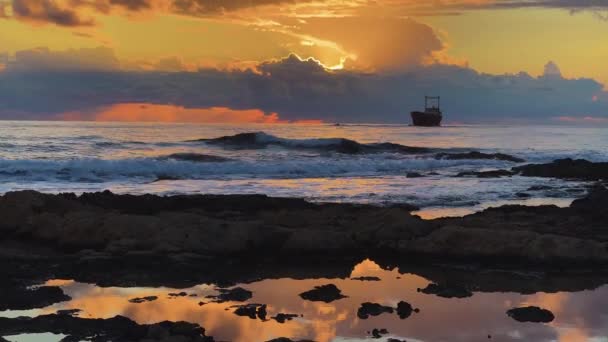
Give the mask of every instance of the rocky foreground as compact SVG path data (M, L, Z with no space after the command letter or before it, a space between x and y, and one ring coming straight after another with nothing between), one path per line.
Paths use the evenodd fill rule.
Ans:
M450 260L472 260L493 264L516 263L562 265L608 265L608 211L604 208L608 200L608 190L599 186L585 198L575 201L569 208L506 206L459 218L450 218L427 221L411 214L412 206L382 207L347 204L313 204L300 199L272 198L260 195L201 195L173 197L118 195L108 192L84 194L80 196L69 194L52 195L29 191L12 192L0 197L0 257L7 259L28 259L58 257L73 257L83 260L102 260L108 258L168 256L175 258L209 258L241 256L290 258L322 255L326 257L370 257L382 255Z
M608 282L608 188L598 185L584 198L574 201L569 208L506 206L459 218L424 220L410 213L416 208L406 205L387 207L347 204L314 204L300 199L272 198L260 195L135 196L100 193L51 195L30 191L11 192L0 197L0 269L4 275L0 282L0 310L23 310L42 307L70 299L57 286L29 287L51 278L73 279L105 286L161 286L186 287L202 283L230 285L262 278L348 278L354 264L365 258L373 258L384 267L398 267L401 272L415 272L435 282L420 292L451 298L469 297L473 291L516 291L525 293L591 289ZM22 333L51 331L70 335L74 340L97 333L100 341L214 341L197 325L165 322L151 325L139 325L122 317L105 320L92 320L62 315L48 315L35 318L0 319L0 336ZM444 267L455 262L457 267Z

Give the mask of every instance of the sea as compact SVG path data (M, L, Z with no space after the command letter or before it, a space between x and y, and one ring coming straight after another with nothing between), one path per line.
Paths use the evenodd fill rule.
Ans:
M270 196L301 197L316 202L349 202L379 205L414 204L421 209L415 213L426 219L445 216L459 216L502 204L553 205L566 206L586 193L590 183L531 177L480 178L458 176L461 172L506 169L527 163L543 163L562 158L581 158L593 161L608 161L608 135L605 128L560 126L452 126L424 128L401 125L378 125L212 124L1 121L0 126L0 192L30 189L51 193L68 192L80 193L105 190L134 194L266 194ZM193 284L186 288L150 287L85 283L74 279L46 279L40 284L59 286L73 299L31 311L0 311L0 317L34 316L75 309L81 318L109 318L119 314L142 324L167 320L200 323L217 341L262 342L280 337L321 342L364 342L374 337L373 329L386 329L378 341L400 340L415 341L510 341L559 342L608 341L608 287L603 280L579 279L536 271L511 273L498 270L454 269L456 281L474 275L490 281L463 298L445 298L419 291L438 279L453 277L440 270L383 265L367 258L344 270L344 276L314 271L315 276L289 277L292 272L236 284L254 292L248 303L267 303L268 320L238 316L234 313L237 302L211 303L206 297L217 293L218 283ZM362 302L373 302L394 308L402 299L420 310L404 320L392 313L362 319L357 313ZM551 310L556 320L546 324L517 322L506 314L510 308L533 304ZM330 303L304 301L298 294L323 284L336 284L347 297ZM473 151L508 154L525 160L521 162L464 159L452 160L437 158L439 153L463 153ZM11 342L64 342L65 335L49 333L4 336ZM365 147L356 153L334 148L347 138L350 145ZM282 312L295 315L283 323L269 318ZM133 297L156 296L158 300L133 304ZM239 144L218 144L218 137L224 137ZM423 152L403 146L427 148ZM407 266L409 260L398 260Z
M608 135L603 127L542 126L477 126L412 127L407 125L317 124L226 124L0 121L0 193L28 189L51 193L66 192L80 193L107 190L117 193L170 195L177 194L266 194L270 196L301 197L316 202L349 202L388 205L407 203L421 208L418 214L424 218L464 215L493 206L513 204L568 206L573 199L584 195L587 184L577 182L525 177L494 178L456 177L460 172L506 169L523 164L497 160L453 160L437 159L437 153L460 153L472 151L510 154L531 163L543 163L562 158L581 158L593 161L608 161ZM405 153L399 149L354 153L342 153L331 148L341 137L363 144L388 143L431 149L431 153ZM255 133L260 144L242 144L235 146L212 144L205 140L241 133ZM529 191L532 186L540 186L541 190ZM411 177L411 173L418 173L424 177Z

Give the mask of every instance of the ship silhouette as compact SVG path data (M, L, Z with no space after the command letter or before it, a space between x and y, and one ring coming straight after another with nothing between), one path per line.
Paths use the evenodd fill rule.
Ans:
M425 96L425 108L423 112L419 111L415 111L411 112L412 122L413 126L424 126L428 127L439 126L441 125L442 117L442 113L440 109L440 96Z

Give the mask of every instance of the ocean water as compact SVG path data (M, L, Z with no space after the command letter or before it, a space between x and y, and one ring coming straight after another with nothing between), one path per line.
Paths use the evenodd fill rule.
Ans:
M603 128L552 126L453 126L433 128L422 128L403 125L315 125L263 124L235 125L202 124L3 121L0 125L0 192L24 189L34 189L47 192L88 192L108 189L120 193L149 194L216 193L229 194L262 193L274 196L303 197L313 201L354 202L379 204L412 203L424 208L420 215L427 217L461 215L490 206L513 203L568 205L572 199L584 194L586 184L548 179L518 177L490 179L455 177L459 172L509 168L519 164L505 161L487 160L436 160L435 154L443 151L451 153L472 151L508 153L534 163L569 157L600 161L608 161L608 135ZM406 153L393 149L354 154L339 153L329 147L336 142L336 138L345 138L364 144L388 142L401 145L431 148L432 153ZM258 132L257 141L268 146L243 144L237 148L211 144L200 140L233 135L247 132ZM529 192L531 198L523 200L516 195L534 185L549 185L548 190ZM409 171L427 175L421 178L407 178ZM222 157L226 160L210 159L206 156Z

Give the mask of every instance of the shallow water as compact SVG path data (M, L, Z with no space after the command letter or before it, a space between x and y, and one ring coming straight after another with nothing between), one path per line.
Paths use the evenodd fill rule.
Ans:
M439 152L460 152L473 150L508 153L532 162L546 162L565 157L584 158L595 161L608 160L608 136L602 128L551 126L464 126L423 128L400 125L345 125L338 127L330 125L227 125L67 122L16 122L0 121L0 192L22 189L36 189L48 192L82 192L108 189L121 193L151 193L166 194L189 193L263 193L274 196L302 197L315 201L352 202L383 204L409 202L430 210L428 217L442 211L471 212L497 203L508 202L563 205L582 194L582 184L555 180L517 177L500 179L485 179L453 177L460 172L507 168L517 165L510 162L490 160L436 160L433 154L407 154L394 152L370 153L352 155L333 152L326 148L330 138L346 138L362 143L390 142L404 145L432 148ZM279 139L285 146L270 146L262 149L245 146L237 150L190 140L238 134L243 132L265 132L264 139ZM230 158L225 162L205 162L167 158L170 154L187 152ZM531 185L549 185L551 189L529 193L533 199L521 200L515 193L527 191ZM407 172L418 172L428 176L421 178L406 178ZM308 148L293 148L296 144Z
M608 285L589 291L523 294L512 292L474 293L472 297L460 299L449 299L421 293L416 290L429 284L429 280L412 273L401 274L398 269L382 269L372 261L366 260L353 268L350 277L377 276L381 281L364 281L348 279L268 279L238 285L253 291L253 298L246 302L268 304L268 318L280 312L298 314L302 316L281 324L272 320L264 321L235 315L231 306L238 303L231 302L220 304L210 302L205 296L216 293L214 284L204 284L185 289L157 288L104 288L68 280L49 280L47 284L61 286L73 299L68 302L56 304L47 308L18 313L32 315L51 313L61 309L81 309L80 317L98 317L107 318L122 314L140 323L152 323L166 320L177 321L182 320L198 323L205 328L208 334L221 341L248 342L264 341L281 336L299 339L311 339L319 342L340 341L369 341L369 332L374 328L386 328L390 333L382 341L389 337L404 338L408 341L488 341L491 334L491 341L553 341L568 342L608 340ZM357 310L362 302L374 302L394 307L402 299L421 311L402 321L395 313L362 319L357 317ZM551 310L557 319L548 324L520 323L505 315L508 309L524 305L535 305ZM329 303L303 301L298 294L318 285L334 283L349 297ZM159 300L138 304L129 303L130 298L157 295ZM185 291L189 296L173 298L168 293ZM1 316L15 316L13 312L2 312ZM27 341L48 341L41 338ZM201 301L208 303L200 306Z

